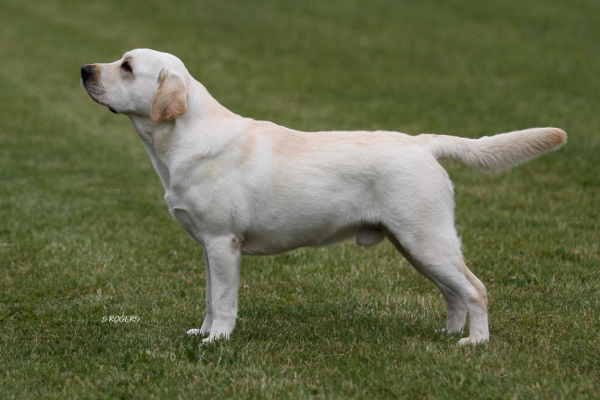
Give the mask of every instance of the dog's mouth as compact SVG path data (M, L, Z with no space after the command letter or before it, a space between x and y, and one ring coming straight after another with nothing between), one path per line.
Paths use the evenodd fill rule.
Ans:
M89 83L82 80L82 84L84 88L90 97L96 102L101 105L105 106L113 113L118 114L118 111L112 106L101 100L105 92L105 91L102 85Z

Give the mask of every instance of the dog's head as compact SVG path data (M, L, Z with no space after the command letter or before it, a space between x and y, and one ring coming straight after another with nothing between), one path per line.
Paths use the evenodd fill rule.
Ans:
M187 86L189 74L181 60L172 55L147 49L137 49L124 54L121 59L113 63L84 65L81 69L82 84L91 98L100 104L108 107L112 112L148 117L155 123L160 124L182 115L187 111Z

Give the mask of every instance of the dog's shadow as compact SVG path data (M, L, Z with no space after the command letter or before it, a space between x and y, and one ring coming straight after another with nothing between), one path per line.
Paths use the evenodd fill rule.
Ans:
M406 338L430 341L447 337L440 328L445 325L445 316L429 311L422 313L415 312L411 309L394 309L376 302L360 303L355 300L341 301L305 302L308 304L280 304L274 308L272 304L256 302L241 307L236 330L233 335L237 340L258 341L280 341L290 343L317 343L321 341L333 341L341 343L366 342L393 342L402 341Z

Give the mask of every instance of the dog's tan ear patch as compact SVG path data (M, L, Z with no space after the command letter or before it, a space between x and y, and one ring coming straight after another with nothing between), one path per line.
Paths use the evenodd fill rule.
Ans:
M151 111L150 115L153 122L160 124L182 115L187 111L186 87L182 79L175 75L165 71L161 80L161 83L156 93L151 107Z

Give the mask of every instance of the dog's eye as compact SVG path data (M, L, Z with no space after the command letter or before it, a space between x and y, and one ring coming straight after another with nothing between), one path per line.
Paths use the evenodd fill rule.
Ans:
M121 66L121 68L125 71L129 73L133 72L132 70L131 63L130 65L129 61L124 61Z

